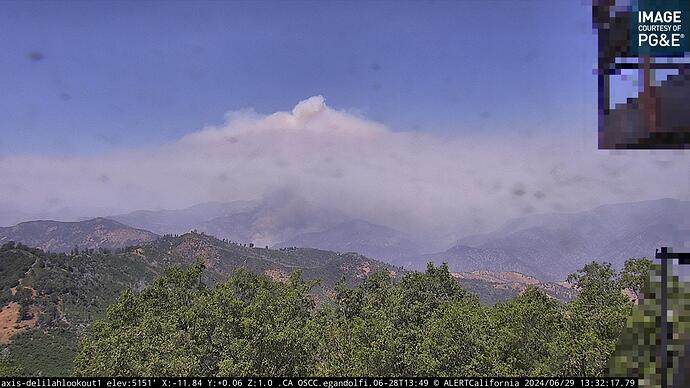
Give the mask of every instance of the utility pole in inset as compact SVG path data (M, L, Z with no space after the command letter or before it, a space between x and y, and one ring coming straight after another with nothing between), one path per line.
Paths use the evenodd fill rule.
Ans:
M668 388L668 343L669 335L673 335L672 323L668 322L668 276L669 260L678 259L681 265L690 264L690 253L677 253L669 252L667 247L662 247L656 250L656 258L661 261L661 291L660 295L661 315L661 330L659 362L661 366L661 388Z
M661 293L660 297L661 311L660 315L661 321L661 327L660 350L659 358L661 367L661 371L657 366L657 371L661 372L661 388L668 388L667 381L668 355L668 349L667 345L668 339L668 302L667 298L668 286L668 251L667 247L662 247L661 252L657 249L655 257L661 261Z

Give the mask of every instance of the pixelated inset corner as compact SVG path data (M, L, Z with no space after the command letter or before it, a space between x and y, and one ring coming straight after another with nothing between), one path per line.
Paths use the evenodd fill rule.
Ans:
M673 274L673 269L690 265L690 252L674 252L669 248L662 248L661 252L657 251L656 258L661 260L661 265L656 265L652 271L650 281L644 288L621 336L617 354L612 362L612 370L616 375L637 378L640 387L685 388L690 387L690 283Z
M690 149L690 52L687 48L690 37L685 34L690 25L690 0L593 0L592 13L593 27L598 39L598 61L596 73L598 84L598 149ZM678 25L683 44L674 52L660 50L656 47L640 48L638 11L645 9L672 9L675 7L682 10L683 23ZM637 72L637 90L623 102L612 105L612 95L622 71Z

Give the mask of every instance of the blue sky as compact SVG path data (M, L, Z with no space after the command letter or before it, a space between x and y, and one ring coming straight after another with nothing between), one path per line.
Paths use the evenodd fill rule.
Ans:
M500 134L504 131L595 131L595 83L591 72L596 56L588 2L577 0L550 0L542 1L362 1L156 2L0 1L0 154L91 154L171 142L208 124L222 124L224 112L250 107L261 113L290 110L299 101L320 93L334 109L347 109L398 131L421 131L441 134L472 133Z
M641 152L610 152L596 149L596 50L588 0L326 1L92 1L0 1L0 221L48 218L73 219L143 209L178 209L209 201L251 200L289 191L311 204L412 233L454 239L466 232L474 233L524 214L587 210L602 204L664 198L688 198L688 154ZM225 113L251 108L261 115L233 115L239 120L224 123Z

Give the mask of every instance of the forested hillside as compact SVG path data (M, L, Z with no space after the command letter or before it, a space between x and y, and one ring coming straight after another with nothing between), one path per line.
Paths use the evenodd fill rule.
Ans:
M316 305L309 291L312 284L295 274L285 283L275 282L264 276L241 271L213 288L198 280L204 268L199 264L187 270L172 269L140 293L127 291L109 308L107 317L96 322L83 338L75 362L75 373L82 376L103 375L136 376L140 375L299 376L311 375L340 376L597 376L612 374L652 378L654 345L635 345L631 332L650 334L648 306L636 307L623 293L624 288L634 293L654 291L645 280L652 267L647 260L632 260L624 272L617 275L610 265L591 263L569 278L581 293L569 304L560 304L537 288L529 288L516 298L492 307L482 305L456 282L446 267L429 265L425 273L407 273L397 282L386 271L374 274L355 287L337 286L332 304ZM684 319L675 331L680 341L688 321Z
M70 374L78 336L126 289L141 290L170 266L188 267L202 261L206 267L201 278L210 285L225 280L231 274L240 269L262 274L277 282L285 282L293 272L300 271L305 279L320 280L310 290L315 300L322 303L330 299L338 282L354 286L371 273L383 270L397 277L401 270L353 253L347 254L311 249L286 248L277 250L242 245L220 240L198 233L190 233L180 236L167 236L143 245L112 251L105 249L73 250L70 254L49 253L14 242L3 244L0 249L0 346L7 349L4 353L13 366L29 374L56 375Z
M224 242L202 234L192 233L181 236L166 236L153 242L115 252L89 250L57 255L10 242L0 248L2 298L0 316L0 373L8 375L393 375L567 375L644 374L650 361L639 355L631 332L648 333L653 297L635 307L628 295L653 295L658 284L647 282L652 265L646 259L630 260L624 271L618 274L610 265L593 262L568 278L577 295L567 303L557 301L538 283L500 298L496 305L484 304L445 267L429 265L425 272L405 272L359 255L297 248L274 250ZM505 273L495 281L505 281L519 275ZM465 281L488 274L464 274ZM642 355L655 355L652 343ZM676 299L688 293L679 291L670 295ZM620 357L613 360L617 348Z
M156 271L145 263L129 255L90 250L70 255L49 253L20 244L6 243L0 249L2 296L0 316L4 318L0 322L0 342L6 349L5 354L13 366L26 373L48 375L64 375L70 373L78 335L82 330L90 325L94 318L102 315L105 310L118 296L122 290L128 287L139 289L156 276Z

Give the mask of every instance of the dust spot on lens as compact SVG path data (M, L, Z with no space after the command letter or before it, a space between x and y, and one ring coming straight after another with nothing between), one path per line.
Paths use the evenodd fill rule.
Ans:
M522 186L518 185L514 187L512 191L512 194L519 197L520 196L522 196L526 194L526 190Z
M35 51L32 51L27 54L27 58L32 61L41 61L44 57L43 53L39 52L41 51L33 50Z

